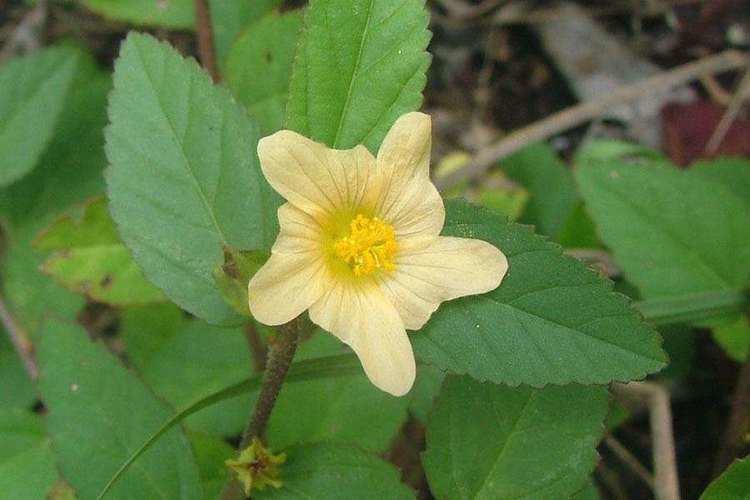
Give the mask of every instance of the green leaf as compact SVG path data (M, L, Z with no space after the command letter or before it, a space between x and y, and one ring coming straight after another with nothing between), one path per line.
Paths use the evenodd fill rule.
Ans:
M228 477L228 470L224 461L234 456L235 450L225 442L215 437L201 433L195 432L190 432L189 437L198 467L205 500L214 500L218 498Z
M581 192L603 240L612 250L615 258L628 279L638 287L645 299L649 299L739 289L746 286L750 273L750 206L718 183L653 162L609 158L600 160L594 159L578 165L577 177Z
M730 324L717 326L713 328L713 338L725 351L729 356L737 362L741 363L747 360L750 353L750 321L747 316L742 315L738 320Z
M256 150L258 129L225 89L213 86L209 78L194 61L182 58L173 48L146 35L131 33L123 44L115 69L115 88L110 97L109 113L111 124L107 131L107 152L111 165L107 172L110 210L124 241L149 280L164 291L169 298L195 315L212 323L238 322L239 317L224 300L213 278L213 270L223 263L223 249L256 250L269 248L277 233L276 209L279 199L271 190L260 172Z
M332 147L343 149L362 144L375 151L392 124L400 115L419 108L430 58L426 50L431 34L426 29L428 20L423 1L407 0L315 0L310 3L305 19L305 30L300 39L290 87L286 127Z
M519 221L535 225L538 232L554 239L558 238L564 223L574 209L578 198L571 172L559 158L553 148L545 143L539 143L525 148L502 161L501 167L508 177L525 187L531 194L525 211Z
M181 408L203 395L246 379L251 373L251 357L242 331L237 328L228 329L209 325L201 321L187 319L173 304L162 304L141 308L131 309L124 312L122 331L127 351L132 362L148 385L175 408ZM251 397L241 396L223 402L189 417L185 422L189 428L216 435L229 436L240 434L252 407Z
M94 498L115 470L170 414L167 408L152 395L134 375L125 369L99 344L92 343L81 327L51 319L46 325L38 353L41 372L39 387L48 410L47 423L62 474L82 498ZM121 480L110 498L202 498L198 474L189 443L179 429L174 429L162 437Z
M417 376L414 386L410 392L411 396L411 401L409 411L420 423L425 424L432 409L436 398L439 394L442 383L446 375L443 371L433 366L427 365L419 365L417 368Z
M45 435L45 428L41 417L28 411L13 410L15 411L0 411L0 491L3 498L14 499L37 498L45 498L48 491L55 482L58 476L49 442Z
M740 460L736 460L721 476L712 482L700 498L702 500L746 500L750 499L750 458L747 457Z
M99 500L117 483L119 479L130 467L164 435L180 422L189 416L218 402L243 394L257 390L260 386L261 376L257 374L244 381L203 396L197 399L175 413L168 419L141 444L120 466L97 496ZM302 382L321 378L332 377L348 376L361 370L361 366L355 355L342 355L318 359L308 360L292 364L288 373L285 383Z
M67 99L52 141L35 170L18 182L0 192L0 208L8 230L8 251L2 271L3 286L10 310L32 338L36 336L41 320L52 310L59 316L73 317L84 303L83 299L59 286L39 270L44 257L31 247L31 241L40 230L71 206L103 191L104 182L101 172L105 165L103 130L106 120L105 104L111 81L106 74L95 70L93 61L86 58L79 71L87 77L81 77L81 83L74 86Z
M215 50L220 67L224 67L230 48L240 33L247 27L283 3L283 0L209 0L213 30Z
M262 499L299 499L322 498L329 500L349 500L355 498L359 500L387 500L415 499L414 495L407 486L401 483L398 470L390 464L353 446L328 444L298 446L285 450L288 460L280 467L283 486L278 489L268 488L254 493L253 498Z
M468 297L443 304L422 331L412 336L416 354L423 361L453 373L468 374L477 379L513 385L524 384L538 386L576 382L586 384L639 379L664 367L666 357L660 348L658 334L631 308L627 298L612 291L612 284L575 259L562 255L560 247L533 233L528 227L508 223L490 211L456 201L447 203L447 219L444 234L485 240L502 250L509 260L509 271L503 282L496 290L481 296Z
M350 376L324 379L285 385L280 393L268 425L267 434L269 444L275 450L283 449L295 444L334 441L353 443L369 451L384 452L406 419L409 398L396 398L375 388L361 371ZM342 343L330 334L321 331L301 346L295 360L314 359L347 352Z
M74 292L86 295L97 301L116 306L128 306L166 300L163 294L145 279L140 269L133 260L128 250L121 241L107 210L105 198L98 198L85 205L81 218L77 220L69 215L59 219L36 239L35 246L42 251L56 252L43 263L42 270L57 280L57 282Z
M584 202L579 202L575 206L562 226L558 236L558 240L561 245L566 248L600 248L604 245L599 241L596 231L596 227L593 221L586 211Z
M4 327L0 327L0 381L2 381L2 388L0 391L0 411L10 409L28 409L37 399L36 393L33 385L22 363L9 339Z
M45 428L43 420L40 416L28 411L18 410L0 410L0 464L32 447L42 443L45 439Z
M262 135L267 135L282 128L298 35L301 27L302 17L301 12L293 12L282 15L270 14L246 28L233 45L228 56L226 75L227 83L240 103L244 104L250 113L258 122Z
M3 498L12 499L42 499L47 497L47 493L54 485L58 477L57 471L55 467L55 459L49 442L46 440L5 461L0 461L0 488Z
M437 499L494 499L567 498L583 488L598 459L596 447L603 432L603 422L608 410L607 388L579 386L549 387L540 390L526 387L513 388L477 382L468 377L451 376L446 379L427 428L427 448L423 455L423 461L431 490Z
M106 98L111 86L109 75L96 69L92 60L86 57L80 69L80 83L76 83L69 94L51 142L35 169L20 181L0 192L0 210L12 230L11 244L21 243L28 245L33 237L73 204L79 203L104 191L104 180L101 173L106 164L103 130L106 123Z
M735 158L727 157L718 159L699 161L690 166L688 171L689 175L695 175L721 184L741 199L750 205L750 160L741 158Z
M83 53L71 47L52 47L31 55L11 60L0 67L0 186L5 186L15 181L33 169L49 144L68 95L83 59Z
M192 28L194 23L194 4L192 0L164 0L160 1L150 0L82 0L84 5L91 10L109 19L147 26L155 26L178 29Z

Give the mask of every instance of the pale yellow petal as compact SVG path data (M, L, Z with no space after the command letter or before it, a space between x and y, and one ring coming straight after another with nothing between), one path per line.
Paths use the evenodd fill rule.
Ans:
M397 311L373 282L359 284L347 283L340 283L317 301L310 309L310 319L336 336L351 347L358 356L366 374L373 384L382 390L396 396L405 395L411 388L415 378L415 360L407 334Z
M375 160L365 147L359 146L349 150L334 150L291 131L283 130L260 140L258 146L258 153L264 175L273 188L293 205L316 218L333 212L337 209L351 205L371 193L375 168Z
M442 199L429 178L429 168L431 148L431 121L427 114L412 112L404 115L397 120L385 138L378 154L377 163L380 196L377 205L377 213L394 226L398 238L402 239L417 235L421 236L428 235L437 236L443 227L445 215Z
M278 254L293 254L320 251L322 242L321 228L316 219L289 203L285 203L277 211L280 229L280 233L272 248L272 252Z
M320 252L301 252L293 254L284 254L274 253L249 282L248 289L249 309L255 319L266 325L280 325L292 320L306 310L330 288L327 266Z
M438 237L420 250L412 251L407 250L400 253L396 260L396 269L382 279L381 286L385 294L397 309L407 329L417 330L423 326L441 302L464 296L485 293L498 287L508 270L508 263L504 254L494 246L482 240L449 237Z
M382 143L377 156L378 167L383 173L386 179L390 179L393 186L401 186L414 179L429 180L429 167L431 148L431 121L430 116L419 112L410 112L398 118L387 134Z

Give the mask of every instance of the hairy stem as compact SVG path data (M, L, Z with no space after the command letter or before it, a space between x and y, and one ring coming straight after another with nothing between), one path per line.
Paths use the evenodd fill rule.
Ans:
M240 451L246 448L251 442L254 437L262 437L279 393L283 384L297 348L299 337L304 323L303 318L299 317L279 327L279 333L269 344L268 354L261 387L255 406L242 437L239 447ZM244 498L244 495L237 480L230 480L225 486L221 496L222 500L234 500Z
M267 423L297 348L299 335L302 325L302 318L297 318L279 328L279 334L270 344L262 385L253 413L246 429L243 434L240 449L244 448L249 444L253 437L262 437Z

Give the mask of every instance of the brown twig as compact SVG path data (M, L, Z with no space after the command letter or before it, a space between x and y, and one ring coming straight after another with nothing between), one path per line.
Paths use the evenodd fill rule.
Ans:
M742 447L742 439L744 435L746 427L746 421L750 407L750 360L746 360L743 364L738 377L732 401L730 413L725 432L722 440L722 444L717 457L714 468L714 476L718 476L737 456Z
M615 395L624 399L634 399L645 403L649 411L654 469L654 493L657 500L679 500L680 496L676 460L676 455L673 432L670 396L666 388L656 383L644 382L631 382L627 384L612 384Z
M738 50L729 50L719 54L677 67L633 84L625 85L600 98L588 101L569 108L514 132L481 150L476 154L470 163L450 174L435 180L437 188L443 191L452 187L463 181L479 177L499 160L528 145L548 138L555 134L596 118L615 105L632 101L647 94L669 90L705 74L715 73L748 66L748 57Z
M10 313L2 297L0 297L0 319L16 351L21 359L28 374L32 380L37 380L39 373L38 365L35 358L33 345L24 331L16 322Z
M628 449L612 436L606 436L604 439L604 443L613 453L617 457L634 472L634 474L646 484L653 492L654 486L654 481L652 475Z
M25 15L13 32L0 51L0 64L18 53L26 53L33 52L42 46L40 39L47 18L48 10L47 0L39 0L34 8Z
M732 124L741 110L743 104L750 96L750 70L746 70L727 106L727 108L720 121L710 138L705 148L705 152L710 155L716 152L723 141Z
M194 5L198 43L198 50L201 63L206 70L211 76L214 82L218 83L220 79L215 53L213 33L210 10L207 0L195 0Z

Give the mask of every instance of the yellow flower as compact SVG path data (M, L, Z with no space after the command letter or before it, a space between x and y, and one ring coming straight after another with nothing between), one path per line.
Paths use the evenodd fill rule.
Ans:
M261 140L258 149L262 170L272 187L288 201L278 211L280 230L270 258L249 283L249 309L255 318L266 325L284 324L309 309L310 319L350 346L358 356L369 379L379 388L396 396L407 394L415 379L415 360L406 330L419 330L443 301L496 289L509 268L505 256L495 247L481 240L439 236L445 219L444 203L429 177L431 123L428 115L415 112L400 116L387 135L375 159L363 145L347 150L334 150L285 129Z

